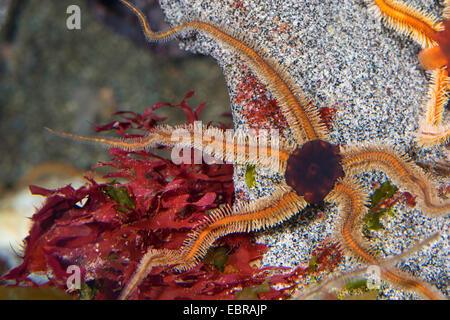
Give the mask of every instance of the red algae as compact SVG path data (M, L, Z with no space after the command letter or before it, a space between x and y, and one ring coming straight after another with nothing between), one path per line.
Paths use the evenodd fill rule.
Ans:
M309 272L333 271L343 260L343 255L337 243L333 243L323 242L313 251L309 266Z
M280 131L280 135L284 137L283 130L288 127L287 121L281 112L279 105L275 99L269 99L266 88L252 73L248 72L241 78L241 80L237 87L238 91L235 99L237 103L244 106L242 113L244 117L248 120L248 126L253 129L263 129L267 130L272 129L277 129Z
M337 112L337 109L332 107L323 107L319 109L319 113L321 122L327 127L327 129L331 131L333 127L332 123Z
M243 116L247 119L249 127L253 129L263 129L267 130L274 129L279 129L281 137L285 137L283 130L288 127L287 121L281 111L276 99L270 98L267 95L267 89L252 73L247 72L241 79L237 87L238 91L235 99L237 104L245 106L242 112ZM328 130L332 130L332 122L337 111L334 107L324 107L319 109L320 121L326 126Z

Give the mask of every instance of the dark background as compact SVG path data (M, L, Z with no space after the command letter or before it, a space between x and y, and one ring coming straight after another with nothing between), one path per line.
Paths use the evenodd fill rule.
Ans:
M10 190L16 186L18 180L37 165L57 161L81 170L89 170L97 161L107 159L109 153L102 147L96 147L58 137L47 132L44 127L86 135L94 135L92 123L102 124L111 121L111 114L118 110L130 110L139 112L159 101L178 103L190 89L197 93L190 101L191 107L207 101L203 121L217 120L217 115L229 111L229 101L225 82L220 69L212 58L188 53L179 49L176 41L155 45L146 42L136 18L119 1L43 0L2 0L0 4L1 19L0 54L0 191ZM151 20L153 29L167 29L162 11L154 0L136 2ZM71 3L81 7L81 30L68 30L66 26L67 8ZM160 115L168 115L171 124L183 122L185 117L181 111L165 108L158 111Z

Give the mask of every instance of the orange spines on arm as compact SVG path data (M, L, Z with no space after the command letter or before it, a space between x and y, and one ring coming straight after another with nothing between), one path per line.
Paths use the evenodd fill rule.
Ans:
M432 215L443 216L450 214L450 202L442 199L438 198L436 188L433 180L416 165L412 163L408 157L399 155L394 149L380 145L359 147L349 148L343 152L342 156L343 168L352 172L360 172L371 169L381 170L387 174L395 184L406 189L417 196L418 204L424 212Z
M320 124L320 118L318 112L314 107L309 105L309 101L303 97L298 87L275 61L271 61L261 50L243 42L248 42L241 39L243 36L228 31L224 31L225 28L215 26L209 23L198 21L192 21L184 23L166 32L153 32L142 13L126 0L119 0L131 9L138 16L148 40L165 40L169 39L182 31L192 30L205 33L229 48L249 65L256 74L272 92L280 105L282 111L298 143L308 140L324 139L327 133L323 125Z
M213 210L204 219L192 232L188 234L180 249L176 250L162 249L152 249L147 252L141 260L137 270L120 295L120 299L127 299L147 275L153 267L162 266L168 266L172 265L174 270L181 272L195 267L206 254L211 245L219 238L228 234L242 232L249 232L259 230L276 225L297 213L306 206L306 202L287 186L283 186L279 188L269 197L250 202L235 205L233 209L227 206Z
M274 226L286 220L296 214L306 206L306 201L287 186L283 186L276 190L271 196L253 201L235 205L233 209L227 207L214 210L206 217L204 223L202 224L191 233L187 237L179 251L180 262L174 269L181 271L189 269L196 265L216 239L231 233L246 232L256 231Z
M347 179L338 183L330 196L334 201L339 200L342 205L341 211L342 223L341 221L339 240L343 248L348 250L361 260L370 265L375 265L379 267L381 272L382 277L395 285L408 290L412 290L420 294L429 299L442 299L442 294L437 290L419 280L414 278L407 274L399 271L394 271L389 262L380 260L367 249L362 242L355 229L358 221L366 211L365 205L366 199L366 193L361 189L352 180ZM411 249L410 252L416 251L428 243L428 239ZM394 256L393 262L397 261ZM436 239L434 235L431 240Z
M340 203L340 215L342 220L340 224L340 229L338 239L343 248L349 251L358 258L368 263L375 264L377 263L376 259L371 255L369 251L361 242L355 228L359 219L366 213L367 209L365 205L367 198L367 194L350 178L344 178L343 180L339 180L328 197L332 201Z
M446 17L449 5L446 2L446 8L443 15L445 20L441 22L435 17L411 6L406 4L391 0L368 0L375 12L392 28L402 34L409 35L424 48L419 55L419 60L424 68L431 70L447 66L450 60L450 21Z
M442 121L442 116L444 108L448 100L448 88L450 84L450 80L447 68L440 68L433 71L431 78L431 85L428 93L429 97L428 102L426 106L426 112L425 116L423 120L425 125L440 126Z
M103 138L87 137L71 133L59 132L46 127L46 129L53 133L61 136L103 145L109 147L117 148L129 151L147 150L155 147L159 145L163 146L183 148L194 148L217 159L242 164L259 165L267 167L281 173L284 171L289 154L287 150L290 146L281 141L275 146L266 145L254 143L250 143L245 139L246 135L239 131L227 137L224 130L213 127L201 126L197 127L193 125L189 124L174 127L166 125L154 126L147 135L136 138ZM265 152L262 152L261 148L265 148Z
M413 7L413 6L392 0L368 0L371 7L381 19L385 21L391 28L402 34L410 36L422 46L423 48L430 47L436 44L435 35L436 37L436 32L442 30L443 28L442 24L433 16Z

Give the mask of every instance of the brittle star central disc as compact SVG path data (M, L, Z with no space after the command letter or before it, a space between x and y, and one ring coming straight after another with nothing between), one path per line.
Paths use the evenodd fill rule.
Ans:
M344 177L344 172L341 163L341 157L338 147L322 140L313 140L306 143L301 147L295 150L289 158L287 162L286 177L286 183L290 186L309 203L312 204L322 201L334 186L338 178Z

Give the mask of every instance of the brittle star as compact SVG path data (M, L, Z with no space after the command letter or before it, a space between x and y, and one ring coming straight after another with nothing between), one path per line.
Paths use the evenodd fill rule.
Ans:
M391 177L395 183L417 196L417 203L423 211L434 216L444 216L450 212L450 202L439 198L431 178L407 158L388 146L378 144L341 147L328 142L328 132L319 120L318 111L304 96L301 91L280 66L254 45L247 45L242 37L224 28L200 21L187 22L165 32L153 32L143 14L127 0L119 0L136 14L148 39L154 41L169 39L185 31L201 32L213 38L244 60L255 74L260 78L274 95L293 134L295 143L289 143L283 139L278 147L269 146L264 154L258 152L250 142L237 133L231 139L225 140L216 138L225 135L222 129L204 126L200 135L193 125L177 126L155 126L145 137L130 139L109 139L85 137L73 134L51 131L61 135L99 143L132 151L152 148L158 145L195 148L218 159L239 164L261 166L275 170L283 175L284 179L272 194L252 202L243 202L211 211L187 237L179 250L150 249L143 257L136 271L121 293L120 299L129 299L153 267L168 266L180 272L190 269L197 265L217 239L232 233L251 232L273 227L299 213L309 204L315 204L323 201L340 203L341 220L337 239L344 250L370 265L379 265L382 278L404 288L414 290L431 299L443 298L442 294L431 286L396 270L388 263L383 263L368 247L358 235L357 223L367 210L368 193L355 178L356 174L373 169L381 170ZM182 141L173 133L179 129L187 133ZM277 155L278 163L273 162L273 155Z
M450 137L450 124L442 124L443 111L448 101L448 96L450 93L450 80L448 69L450 58L450 0L444 0L444 8L441 20L431 14L425 12L417 9L412 6L389 0L366 0L369 4L372 11L388 25L398 32L403 35L409 36L419 44L423 48L419 54L418 58L423 67L428 70L432 70L428 99L425 108L425 113L420 125L418 137L418 142L425 145L443 143L447 142Z

